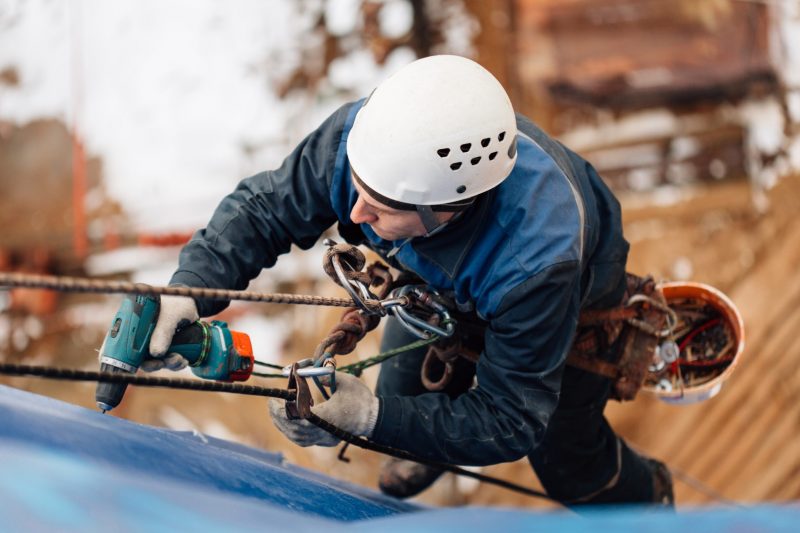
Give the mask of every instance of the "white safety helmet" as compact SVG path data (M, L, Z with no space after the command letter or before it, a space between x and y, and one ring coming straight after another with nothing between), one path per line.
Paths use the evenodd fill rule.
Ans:
M457 211L476 196L500 184L510 173L516 161L516 120L508 95L495 77L474 61L458 56L440 55L419 59L406 66L378 86L359 111L347 141L347 153L354 176L370 195L392 207L410 209L428 206L425 211Z

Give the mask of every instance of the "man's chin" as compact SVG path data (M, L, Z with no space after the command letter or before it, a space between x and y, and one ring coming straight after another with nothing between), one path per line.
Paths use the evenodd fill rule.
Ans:
M398 236L392 233L387 233L374 227L372 227L373 231L382 239L391 241L398 240Z
M406 239L414 236L413 232L405 231L407 232L395 231L387 231L379 229L374 226L370 225L371 229L382 239L390 241L397 241Z

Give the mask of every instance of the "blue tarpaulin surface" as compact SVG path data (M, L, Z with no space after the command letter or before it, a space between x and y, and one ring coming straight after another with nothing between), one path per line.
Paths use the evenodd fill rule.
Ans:
M0 528L4 531L56 530L82 531L271 530L313 531L481 531L500 529L507 531L654 531L800 531L800 505L697 509L673 514L633 507L590 511L579 516L565 511L546 513L519 510L475 508L455 509L431 509L391 499L369 490L285 463L280 455L192 433L178 432L137 424L52 399L0 386Z

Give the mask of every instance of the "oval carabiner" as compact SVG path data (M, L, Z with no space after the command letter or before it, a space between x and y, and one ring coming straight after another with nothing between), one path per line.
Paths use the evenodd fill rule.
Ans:
M440 322L444 327L433 325L411 313L408 309L412 302L405 306L395 306L389 308L389 312L395 316L403 327L413 335L421 339L428 339L433 335L444 337L451 337L455 331L455 322L451 317L447 309L437 301L429 297L425 298L426 293L438 295L437 291L430 287L423 288L419 286L407 285L397 289L395 298L408 298L409 292L413 294L420 302L428 307L439 316Z
M394 307L389 310L399 319L402 326L420 339L428 339L433 335L444 337L448 337L452 336L455 330L454 323L448 316L444 324L444 328L433 325L415 316L402 307Z
M314 366L314 361L309 358L297 361L298 367L296 374L301 377L318 377L331 375L335 373L335 367L330 365L320 366ZM285 376L289 376L293 365L288 365L282 368L282 374Z
M341 264L340 259L337 255L333 255L331 262L334 270L341 285L347 292L359 309L368 314L380 314L380 312L367 306L365 300L374 300L374 297L365 284L356 280L348 279ZM356 288L360 293L356 292ZM379 306L378 309L383 310Z

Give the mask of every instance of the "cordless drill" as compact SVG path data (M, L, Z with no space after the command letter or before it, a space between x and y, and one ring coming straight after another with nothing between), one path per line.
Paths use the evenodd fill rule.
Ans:
M167 353L177 353L186 358L194 374L205 379L228 381L245 381L252 375L254 360L250 340L247 334L230 330L225 322L217 321L209 322L197 321L176 331ZM160 298L142 295L127 295L123 301L111 324L100 351L100 371L135 374L145 358L150 357L149 348L150 340L158 318L160 307ZM119 405L128 384L98 382L96 390L96 403L105 412Z

